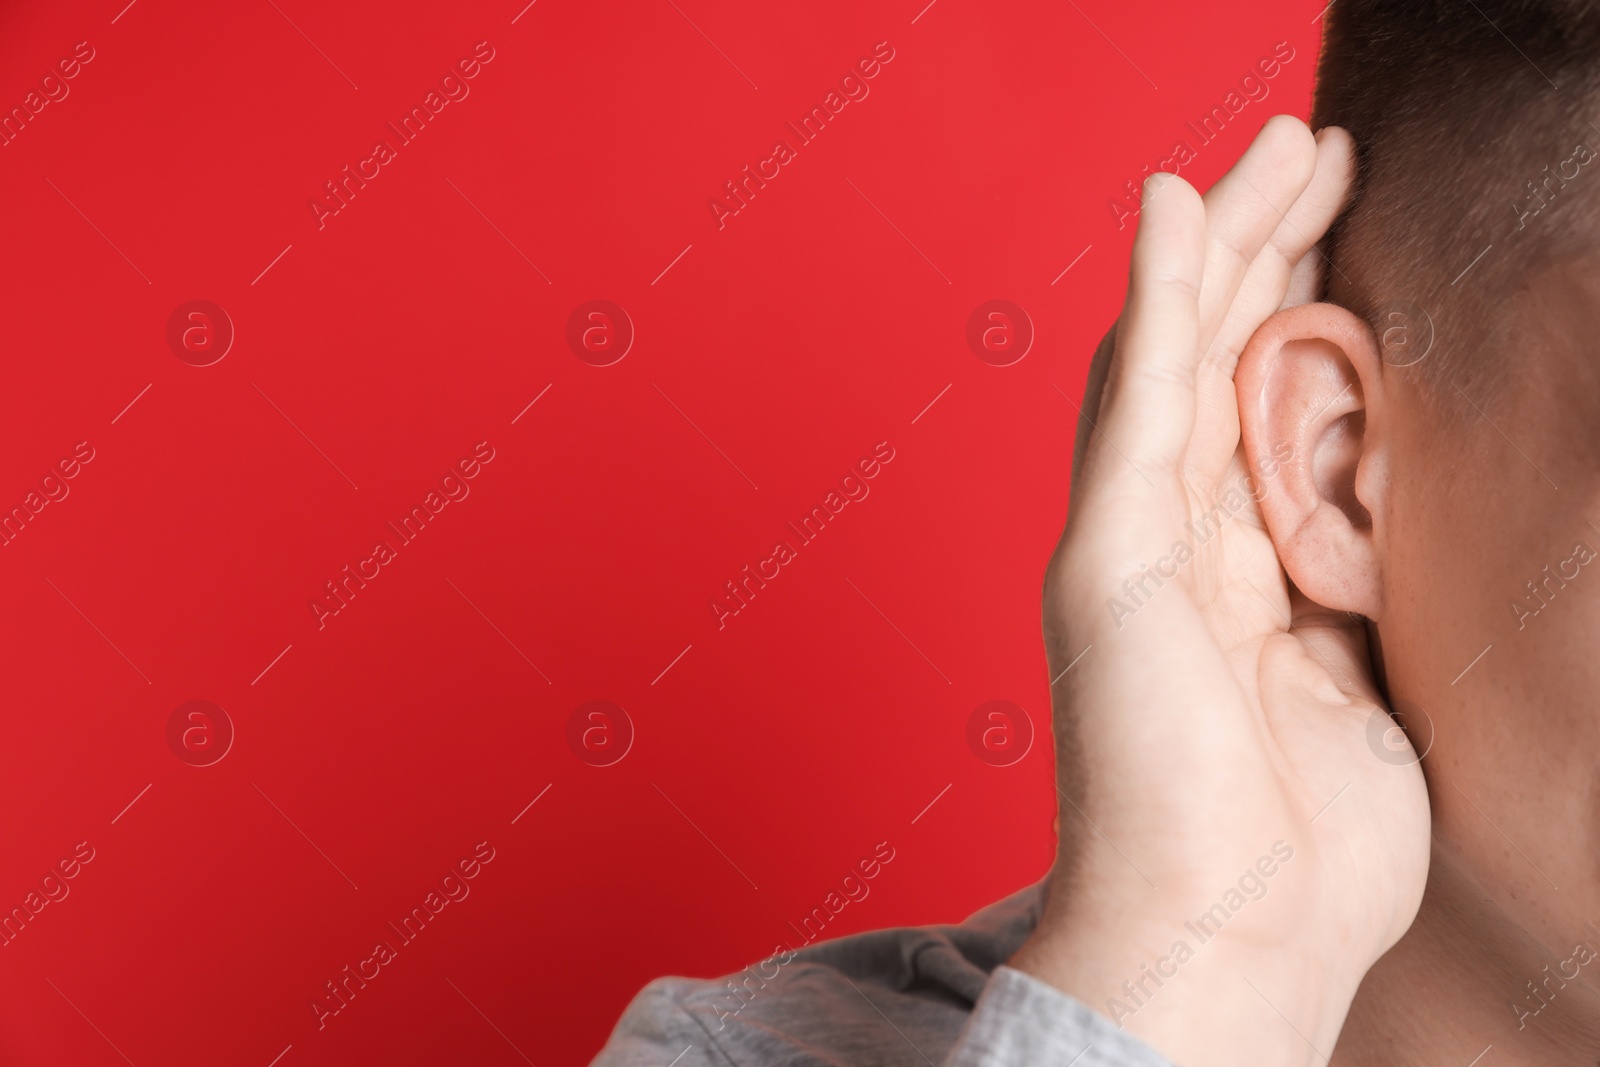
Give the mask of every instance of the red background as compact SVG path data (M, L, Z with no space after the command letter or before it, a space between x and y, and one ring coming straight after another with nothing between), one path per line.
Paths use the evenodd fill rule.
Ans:
M0 107L11 109L82 39L96 55L0 154L8 252L0 265L6 354L0 398L0 510L16 506L82 440L96 456L0 553L6 722L0 806L0 911L14 907L82 840L96 856L0 953L0 1062L15 1063L583 1063L635 991L660 973L715 975L766 955L881 840L897 855L827 932L954 920L1044 874L1053 850L1047 688L1038 630L1039 578L1064 518L1072 432L1089 350L1116 313L1133 226L1119 230L1111 202L1284 41L1297 55L1182 173L1204 188L1274 111L1307 112L1320 4L1230 3L844 2L756 6L711 0L346 5L113 1L7 7L0 17ZM482 440L496 451L470 488L320 631L308 603ZM896 450L870 487L720 632L708 604L882 440ZM720 231L707 203L883 40L895 51L869 88ZM497 855L429 928L319 1032L310 1003L484 839ZM485 39L496 58L321 230L308 203ZM978 360L964 340L973 308L996 297L1022 305L1037 332L1026 358L1003 369ZM224 307L238 334L224 360L195 368L169 350L165 324L177 305L200 297ZM595 368L567 348L567 317L591 298L621 304L638 334L623 361ZM988 766L967 747L968 716L994 698L1022 705L1039 737L1015 766ZM637 735L616 765L587 766L567 743L567 717L591 698L619 703ZM189 766L167 744L167 719L191 698L225 708L237 737L220 763Z

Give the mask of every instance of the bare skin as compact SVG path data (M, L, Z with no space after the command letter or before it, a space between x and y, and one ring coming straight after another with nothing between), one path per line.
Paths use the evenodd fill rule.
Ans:
M1323 602L1344 608L1362 602L1382 642L1389 695L1430 722L1431 745L1423 762L1432 807L1432 862L1424 901L1409 934L1373 967L1361 986L1333 1060L1341 1067L1420 1063L1592 1066L1600 1057L1600 880L1596 859L1599 729L1593 709L1600 676L1594 636L1600 631L1600 472L1593 431L1600 403L1593 339L1600 330L1600 272L1592 261L1551 264L1497 299L1494 312L1512 323L1506 349L1491 355L1519 369L1506 387L1473 398L1465 420L1443 418L1429 395L1444 386L1385 362L1367 325L1331 303L1290 309L1259 328L1237 373L1246 442L1298 432L1309 461L1299 472L1286 464L1263 508L1281 560L1296 584ZM1311 394L1333 383L1349 386L1342 399L1316 420L1303 417ZM1361 513L1324 487L1354 482ZM1453 340L1446 322L1433 356L1448 358Z
M1256 328L1290 299L1315 291L1311 252L1348 193L1350 146L1342 131L1325 131L1318 142L1297 119L1270 121L1243 160L1203 198L1179 178L1157 178L1147 185L1129 286L1103 401L1065 532L1047 574L1044 608L1062 791L1060 857L1041 925L1012 963L1070 993L1185 1067L1239 1063L1308 1064L1327 1060L1365 972L1405 933L1421 899L1428 862L1428 799L1419 769L1377 758L1368 739L1374 714L1382 715L1360 622L1293 595L1251 495L1270 488L1269 467L1242 447L1233 371ZM1221 902L1213 927L1186 927ZM1158 986L1146 970L1170 974Z
M1449 383L1388 360L1370 325L1341 307L1338 276L1323 304L1312 246L1336 214L1349 177L1348 139L1280 117L1204 200L1176 178L1148 193L1097 431L1086 440L1069 523L1048 572L1044 608L1062 792L1057 872L1039 931L1011 962L1069 992L1180 1064L1593 1065L1600 1054L1600 723L1591 710L1600 679L1600 449L1593 431L1600 422L1600 266L1591 254L1551 265L1483 301L1513 326L1493 354L1518 372L1456 420L1436 398ZM1380 647L1385 689L1427 751L1417 754L1387 722L1368 656L1368 633ZM1448 359L1475 322L1447 322L1431 359ZM1261 863L1280 842L1294 857Z

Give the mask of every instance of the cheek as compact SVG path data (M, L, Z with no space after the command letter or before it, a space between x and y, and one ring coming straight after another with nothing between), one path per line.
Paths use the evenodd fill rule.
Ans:
M1577 542L1599 550L1600 478L1573 459L1572 443L1561 444L1557 420L1508 405L1456 427L1397 431L1380 543L1384 572L1384 614L1378 625L1390 697L1421 709L1431 722L1435 744L1425 761L1436 836L1481 884L1511 888L1492 894L1519 924L1533 930L1558 921L1550 881L1580 896L1588 914L1600 907L1600 560L1580 565L1573 558ZM1550 928L1552 945L1573 936Z
M1540 535L1529 505L1538 503L1539 490L1507 465L1504 456L1484 445L1478 436L1455 428L1429 433L1400 431L1391 440L1388 468L1391 472L1381 519L1374 520L1384 578L1384 607L1378 625L1391 696L1420 704L1435 719L1464 712L1461 698L1475 692L1477 683L1513 666L1517 629L1510 603L1539 569ZM1523 462L1511 448L1503 448L1515 463ZM1472 663L1488 647L1483 659Z

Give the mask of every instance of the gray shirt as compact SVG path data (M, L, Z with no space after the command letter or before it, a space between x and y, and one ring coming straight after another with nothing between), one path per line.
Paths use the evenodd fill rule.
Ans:
M954 1067L1046 1065L1053 1067L1172 1067L1167 1061L1101 1015L1045 983L1004 965L1035 929L1044 895L1042 882L981 910L959 925L874 931L779 952L731 976L713 980L661 978L645 986L625 1012L593 1067L856 1067L860 1065L901 1064Z

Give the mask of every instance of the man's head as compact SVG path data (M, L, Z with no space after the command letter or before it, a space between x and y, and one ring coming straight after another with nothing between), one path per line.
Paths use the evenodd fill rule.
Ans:
M1579 940L1600 947L1600 827L1600 261L1600 101L1600 4L1541 0L1335 0L1314 108L1316 123L1344 126L1357 144L1360 174L1355 201L1329 237L1328 302L1281 311L1256 333L1237 373L1242 433L1251 464L1293 446L1261 501L1265 519L1288 575L1311 599L1373 620L1390 697L1420 729L1438 843L1433 898L1462 930L1496 930L1505 958L1562 960Z
M1361 169L1355 201L1331 235L1327 303L1279 311L1252 340L1236 374L1243 438L1251 463L1294 447L1266 489L1262 511L1288 575L1314 601L1371 617L1391 699L1417 729L1436 824L1433 901L1463 930L1494 931L1502 958L1563 960L1580 940L1600 949L1600 847L1600 271L1593 253L1600 235L1600 110L1600 3L1414 0L1338 0L1333 6L1314 113L1319 124L1344 126L1354 137Z

